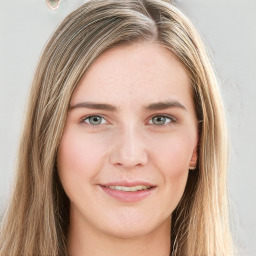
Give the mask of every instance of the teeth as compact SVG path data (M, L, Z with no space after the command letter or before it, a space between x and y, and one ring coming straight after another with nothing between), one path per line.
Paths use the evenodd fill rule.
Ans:
M120 186L106 186L106 187L116 190L124 191L128 192L132 192L144 190L151 188L151 186L139 185L137 186L130 187Z

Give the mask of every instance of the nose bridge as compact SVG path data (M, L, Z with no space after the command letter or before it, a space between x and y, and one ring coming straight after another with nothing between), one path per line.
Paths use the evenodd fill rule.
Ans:
M116 136L114 145L111 156L111 160L112 164L128 168L132 168L137 166L141 166L145 165L148 160L148 155L146 147L146 143L145 139L143 135L143 130L135 124L134 125L130 124L120 129Z

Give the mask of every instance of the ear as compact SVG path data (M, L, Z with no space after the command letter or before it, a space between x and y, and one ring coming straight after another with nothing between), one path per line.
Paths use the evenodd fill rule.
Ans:
M189 169L195 169L197 167L198 151L198 143L197 143L194 148L190 161L189 167L191 168Z

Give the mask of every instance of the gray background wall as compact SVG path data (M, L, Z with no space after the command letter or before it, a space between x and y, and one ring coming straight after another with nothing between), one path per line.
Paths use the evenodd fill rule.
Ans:
M222 93L226 107L231 143L231 150L229 180L229 186L231 201L231 219L234 237L239 247L241 256L256 256L256 166L255 162L256 156L256 29L256 0L176 0L176 5L186 14L190 17L211 50L217 72L220 80ZM14 165L20 130L23 118L26 99L34 71L43 47L55 28L68 13L86 1L79 0L62 0L60 8L55 11L50 10L46 5L44 0L18 0L14 1L6 0L0 0L0 211L2 215L7 203L13 176Z

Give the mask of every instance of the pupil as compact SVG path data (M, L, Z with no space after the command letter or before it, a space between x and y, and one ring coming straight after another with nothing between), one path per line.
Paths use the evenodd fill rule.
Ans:
M97 116L92 117L90 118L90 122L95 125L96 124L100 124L101 120L101 118Z

